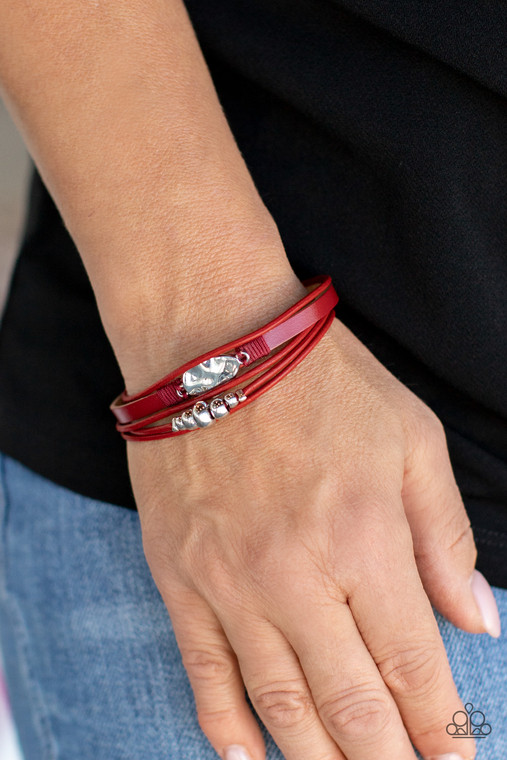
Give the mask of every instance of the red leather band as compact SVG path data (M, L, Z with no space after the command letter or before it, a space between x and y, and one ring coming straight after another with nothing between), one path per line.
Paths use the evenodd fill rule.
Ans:
M183 373L200 363L215 356L246 350L250 356L249 365L266 356L275 348L298 336L302 340L310 328L324 318L338 302L338 297L329 276L319 276L302 281L305 286L317 285L306 296L266 325L247 335L207 352L183 365L152 385L140 392L130 396L124 391L112 403L110 407L118 422L117 429L122 433L131 430L142 420L143 425L154 422L166 416L168 406L175 413L189 405L189 399L206 399L209 393L183 398L177 392ZM259 370L256 366L253 371L247 372L209 390L215 396L233 385L237 385ZM263 363L264 368L268 362L274 363L280 358L280 351L275 356Z
M299 343L304 345L311 328L293 338L291 342L282 348L275 354L267 359L259 366L252 367L239 378L237 376L226 382L209 390L194 399L207 400L214 397L219 393L225 393L231 388L240 384L253 377L257 376L261 370L271 371L271 367L275 367L274 372L287 355L290 359ZM191 402L190 398L179 399L176 405L168 405L142 418L123 423L118 422L116 427L121 432L125 432L143 427L149 424L157 422L170 414L178 414L188 408Z
M334 319L334 312L330 312L326 317L308 329L305 335L305 340L298 341L298 347L285 359L281 368L277 365L271 370L269 379L266 383L265 375L244 388L243 392L247 397L240 405L230 410L229 415L244 407L257 398L280 380L298 365L328 330ZM168 425L157 425L150 428L126 430L127 426L117 424L117 428L125 440L155 440L172 437L191 432L191 430L172 431L172 423ZM146 420L137 421L137 425L146 424ZM165 409L161 414L167 416L169 410Z

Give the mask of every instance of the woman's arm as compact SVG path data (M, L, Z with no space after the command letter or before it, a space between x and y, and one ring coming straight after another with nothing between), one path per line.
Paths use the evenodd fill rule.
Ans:
M458 750L471 757L473 741L451 740L444 728L455 710L462 709L430 602L458 626L477 633L486 629L469 582L476 558L472 533L451 469L441 422L415 395L393 377L337 319L327 334L298 367L254 404L209 429L170 440L128 444L129 467L142 525L144 551L169 612L195 697L201 727L222 757L226 745L242 743L257 760L265 753L262 736L244 697L245 684L256 710L288 760L414 759L409 737L427 757ZM100 314L131 394L192 357L262 325L307 293L289 265L276 225L259 196L230 131L181 0L121 0L85 3L80 0L0 0L0 81L7 104L81 254L94 289ZM491 632L495 633L494 603L484 590Z
M190 357L248 331L269 320L307 292L289 266L275 223L259 196L226 121L183 3L155 0L84 3L73 0L51 0L47 2L1 2L0 79L7 104L79 250L91 280L106 331L132 394Z

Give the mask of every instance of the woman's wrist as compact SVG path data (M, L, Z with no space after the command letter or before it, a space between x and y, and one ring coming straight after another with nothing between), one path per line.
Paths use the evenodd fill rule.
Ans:
M191 250L187 258L179 253L179 265L172 266L161 277L143 276L129 292L107 298L100 307L102 320L118 361L129 394L136 393L191 358L260 327L271 320L305 295L307 291L290 266L281 242L269 241L266 235L259 235L256 246L252 235L245 235L241 243L223 238L221 251L210 245L208 252ZM183 269L180 262L189 261L189 266Z

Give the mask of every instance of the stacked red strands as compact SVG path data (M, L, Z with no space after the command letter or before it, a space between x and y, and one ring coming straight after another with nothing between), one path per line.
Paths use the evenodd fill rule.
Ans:
M128 395L125 390L109 405L117 420L116 427L125 440L146 441L176 436L207 427L216 419L220 419L246 406L279 381L302 361L328 330L335 316L334 309L339 299L328 275L309 278L302 283L311 289L307 295L272 321L257 330L210 351L188 362L137 394ZM171 422L164 424L157 424L171 416ZM235 386L241 386L236 391L229 390Z

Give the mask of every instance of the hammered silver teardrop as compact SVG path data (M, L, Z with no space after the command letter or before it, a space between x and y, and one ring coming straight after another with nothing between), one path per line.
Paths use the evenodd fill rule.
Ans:
M222 383L235 377L238 371L241 366L241 362L235 356L223 355L210 358L195 366L183 373L182 382L183 386L189 395L195 395L209 390Z

